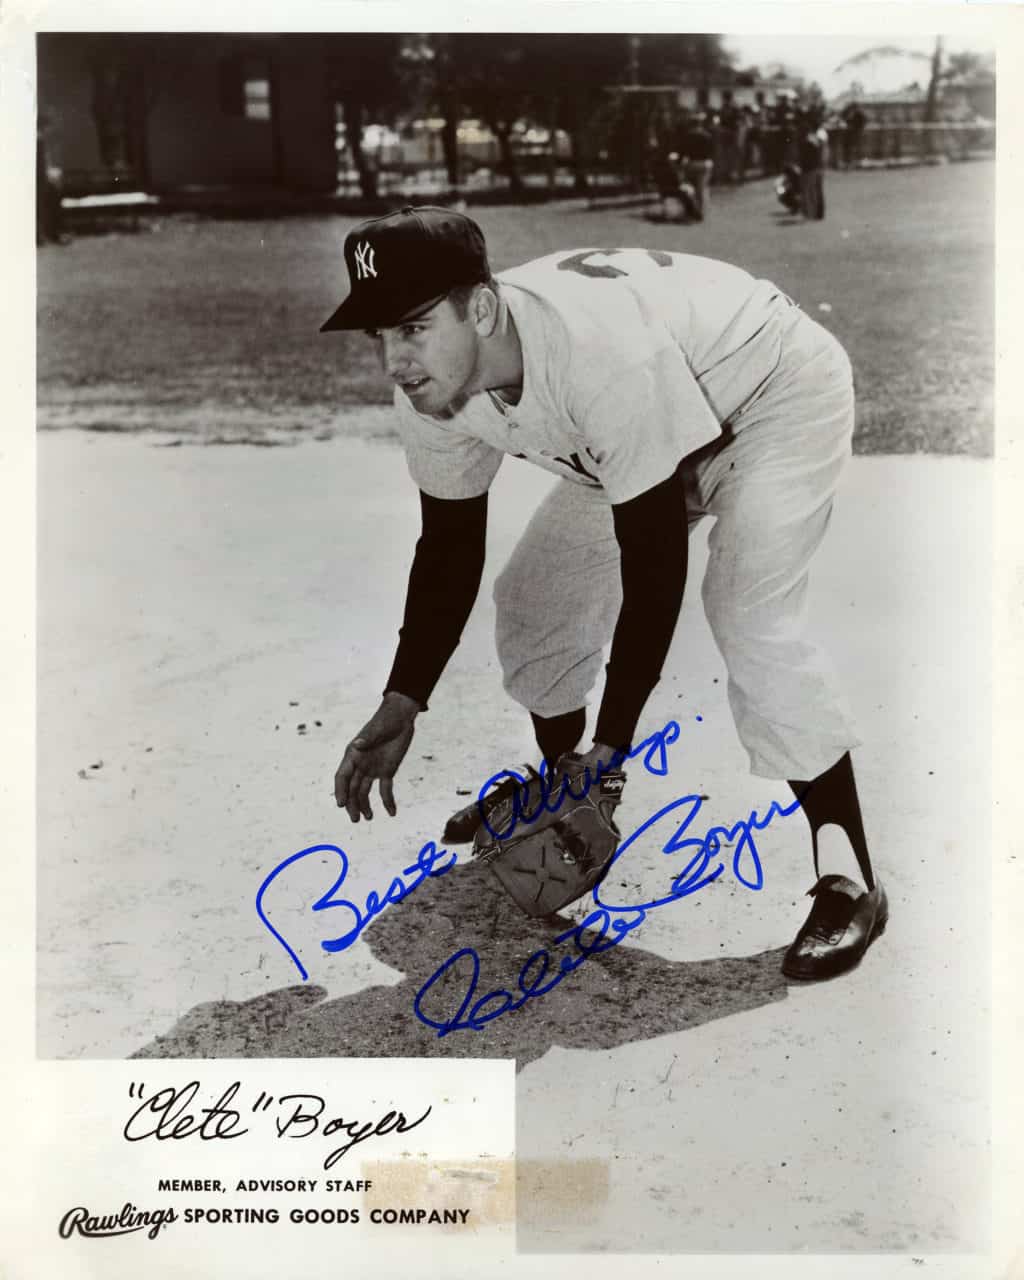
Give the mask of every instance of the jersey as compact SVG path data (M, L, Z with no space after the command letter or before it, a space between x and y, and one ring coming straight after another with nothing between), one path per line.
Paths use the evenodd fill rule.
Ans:
M731 265L704 257L644 249L600 249L557 252L497 276L523 348L523 386L519 403L508 406L487 392L472 396L447 418L419 415L399 387L394 391L400 432L412 480L431 497L454 499L475 497L487 490L506 453L590 488L610 504L624 503L669 478L685 457L720 437L724 428L742 429L744 409L762 392L780 362L785 334L799 318L798 308L775 286Z

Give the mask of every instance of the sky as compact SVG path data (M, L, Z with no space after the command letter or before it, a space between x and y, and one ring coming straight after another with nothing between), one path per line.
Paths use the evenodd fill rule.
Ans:
M934 36L917 32L905 36L894 30L875 34L784 34L752 33L725 36L726 46L735 52L740 66L758 65L763 72L768 64L781 62L810 81L817 81L826 96L832 96L848 88L853 79L858 79L866 93L883 92L900 88L916 80L925 86L930 72L929 63L919 59L890 57L872 59L869 64L839 72L834 70L846 59L872 47L899 45L930 57L934 46ZM958 34L945 37L944 46L947 53L969 50L981 53L990 52L993 45L982 36Z

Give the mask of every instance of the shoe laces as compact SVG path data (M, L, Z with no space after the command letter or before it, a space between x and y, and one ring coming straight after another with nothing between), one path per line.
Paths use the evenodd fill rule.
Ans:
M508 800L517 792L522 792L524 800L528 797L531 786L536 780L538 776L532 766L526 765L524 781L520 782L516 777L507 777L495 783L493 787L483 798L483 803L488 811Z
M857 904L845 894L826 891L821 896L816 896L811 918L808 923L807 937L821 940L831 944L837 943L852 919Z

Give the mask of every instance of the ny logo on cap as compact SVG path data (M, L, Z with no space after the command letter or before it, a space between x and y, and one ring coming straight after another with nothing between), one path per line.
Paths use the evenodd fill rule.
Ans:
M375 250L367 241L361 241L357 246L355 251L356 279L361 280L366 279L371 276L377 278L377 272L375 268Z

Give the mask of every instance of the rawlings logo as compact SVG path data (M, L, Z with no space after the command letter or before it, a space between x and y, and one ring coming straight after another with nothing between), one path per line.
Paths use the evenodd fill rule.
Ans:
M85 1238L100 1238L124 1235L145 1230L149 1239L154 1240L162 1228L177 1221L178 1216L173 1208L143 1211L127 1202L118 1213L110 1213L102 1216L94 1215L84 1206L78 1206L65 1213L58 1227L58 1233L64 1240L76 1233Z
M356 276L357 280L363 280L372 276L376 279L377 273L375 266L375 250L367 241L360 241L356 248L355 255Z
M600 785L601 795L618 795L623 791L625 780L624 775L606 775L602 777Z

